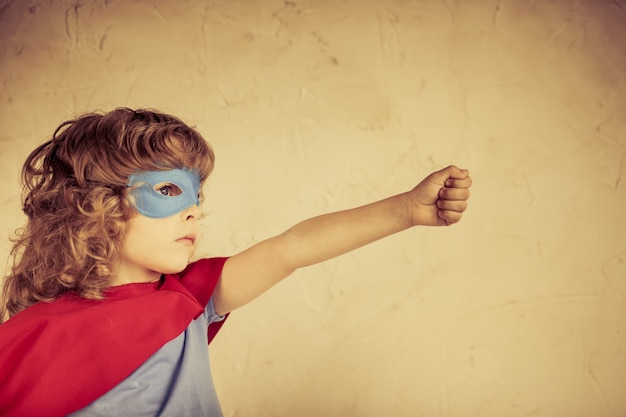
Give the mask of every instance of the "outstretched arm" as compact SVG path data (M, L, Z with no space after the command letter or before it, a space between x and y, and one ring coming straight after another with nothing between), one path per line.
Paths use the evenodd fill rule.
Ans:
M410 191L360 207L319 216L301 222L279 235L263 241L232 257L225 264L220 281L214 293L214 304L217 314L225 314L252 300L300 267L311 265L340 255L387 236L417 225L432 226L445 226L458 222L466 208L472 181L468 171L451 166L431 174Z

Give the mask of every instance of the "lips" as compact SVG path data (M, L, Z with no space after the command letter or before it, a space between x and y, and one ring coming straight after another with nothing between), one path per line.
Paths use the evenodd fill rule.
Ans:
M176 241L185 245L192 245L195 243L196 239L196 235L194 234L188 234L176 240Z

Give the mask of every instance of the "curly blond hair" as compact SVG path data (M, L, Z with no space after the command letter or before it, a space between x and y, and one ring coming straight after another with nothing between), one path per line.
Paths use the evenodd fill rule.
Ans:
M213 169L214 155L210 146L197 131L174 116L151 110L119 108L107 113L89 113L63 123L57 128L50 140L37 147L27 158L22 168L23 196L23 210L27 217L26 225L16 231L11 252L13 263L9 275L5 278L0 309L0 321L40 301L52 301L69 290L85 298L98 299L110 284L113 266L120 256L120 247L125 236L126 222L136 213L129 201L127 178L135 171L162 170L185 167L197 170L203 183Z

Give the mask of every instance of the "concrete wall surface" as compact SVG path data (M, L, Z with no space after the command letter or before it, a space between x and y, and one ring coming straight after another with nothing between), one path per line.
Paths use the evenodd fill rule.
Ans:
M0 0L0 187L0 252L5 259L10 251L9 234L25 221L20 212L18 174L25 156L64 120L86 111L124 106L156 108L179 116L199 129L217 151L216 170L207 185L202 256L231 255L310 216L367 203L411 188L431 171L453 163L470 169L475 183L469 209L461 223L449 228L415 228L330 261L301 270L253 302L233 313L210 349L214 378L225 416L626 417L626 1L622 0L205 0Z

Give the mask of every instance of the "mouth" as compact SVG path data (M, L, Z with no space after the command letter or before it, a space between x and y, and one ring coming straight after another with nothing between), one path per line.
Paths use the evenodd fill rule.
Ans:
M195 243L196 239L196 235L194 234L188 234L176 240L176 242L178 242L184 245L189 246L193 245Z

